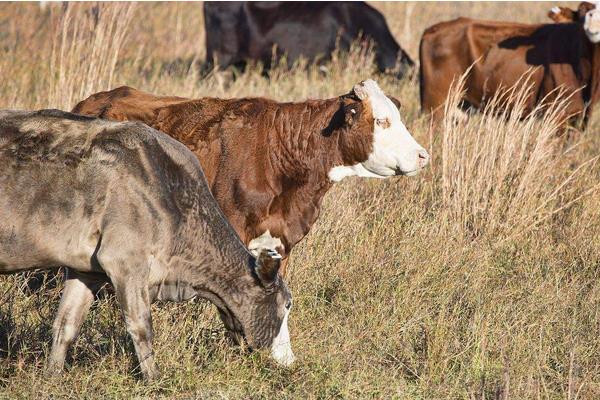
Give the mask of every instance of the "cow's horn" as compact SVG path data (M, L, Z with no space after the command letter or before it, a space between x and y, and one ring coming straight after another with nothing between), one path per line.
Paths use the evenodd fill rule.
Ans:
M357 83L359 84L354 85L353 90L354 94L361 100L366 100L369 96L369 94L363 83L364 82Z

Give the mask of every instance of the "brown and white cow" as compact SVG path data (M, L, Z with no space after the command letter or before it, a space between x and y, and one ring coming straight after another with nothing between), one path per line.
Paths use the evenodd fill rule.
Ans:
M523 75L531 71L531 78L528 83L533 83L532 89L528 95L526 109L530 110L543 99L552 100L559 93L556 89L563 88L567 96L571 96L564 112L565 118L575 115L581 116L587 110L586 120L600 96L600 14L592 3L581 3L578 9L579 18L573 23L545 24L527 24L476 20L463 18L437 24L424 31L420 46L420 61L421 107L424 112L433 111L436 116L440 115L452 82L472 67L465 81L465 102L478 109L501 88L511 87L522 80Z
M371 79L355 85L351 93L325 100L310 100L298 103L281 103L262 98L225 99L205 98L194 100L156 96L126 87L95 94L77 105L72 112L116 120L138 120L166 133L188 146L200 160L212 191L224 212L244 243L252 249L270 244L285 256L307 233L319 215L322 198L334 183L350 176L381 178L399 175L415 175L428 163L429 155L412 137L402 122L398 107Z
M152 343L153 330L150 304L156 300L184 301L196 296L205 298L215 304L225 325L235 336L244 335L252 348L268 347L276 361L287 366L294 361L287 324L292 295L278 273L281 256L274 252L261 250L257 259L252 256L223 216L208 187L198 160L185 146L166 135L140 123L107 121L54 110L32 112L0 110L0 270L0 274L61 265L67 266L67 278L54 326L53 343L48 365L51 373L62 370L68 348L77 335L94 299L94 292L106 282L112 283L144 376L149 380L157 376Z

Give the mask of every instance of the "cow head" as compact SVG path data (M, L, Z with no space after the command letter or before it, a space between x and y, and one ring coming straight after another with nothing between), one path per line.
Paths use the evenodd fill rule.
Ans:
M562 7L554 6L548 13L548 17L556 23L570 23L578 21L578 16L577 12L566 7Z
M579 16L583 19L583 28L585 33L589 40L593 43L600 43L600 10L596 9L596 4L586 2L582 2L579 6L578 11Z
M402 121L399 110L399 103L395 103L383 93L375 81L371 80L366 80L354 86L353 90L349 95L345 96L343 109L345 129L341 130L339 141L343 165L332 168L329 172L329 178L333 181L338 181L347 176L354 176L382 178L398 175L415 175L429 162L429 156L425 149L417 143L408 131Z
M588 39L593 43L600 43L600 11L596 7L597 3L583 2L579 4L577 11L564 7L554 7L548 12L548 17L557 23L568 23L573 22L583 24L583 29Z
M285 366L291 365L295 359L291 346L288 325L288 318L292 304L292 296L286 284L279 275L279 269L282 257L275 251L262 249L253 263L253 283L247 287L243 294L242 305L233 313L226 310L220 310L221 318L228 329L234 333L244 335L250 347L254 349L269 348L273 359L278 363Z
M581 2L576 11L569 8L556 6L551 9L548 13L548 17L556 23L579 23L583 24L587 35L592 35L599 30L593 28L591 23L594 18L592 18L594 13L590 13L596 9L596 3ZM585 26L586 24L592 29L588 30ZM587 17L589 13L591 17Z

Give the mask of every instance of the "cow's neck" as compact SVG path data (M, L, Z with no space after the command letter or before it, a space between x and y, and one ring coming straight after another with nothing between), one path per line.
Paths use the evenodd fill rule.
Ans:
M327 180L327 174L330 169L341 162L342 157L339 153L337 138L339 128L335 127L334 117L343 118L341 98L285 104L279 106L290 109L280 114L283 121L277 121L269 139L277 145L269 146L271 166L281 185L289 184L302 185L315 180ZM288 115L295 115L289 119Z
M332 121L343 119L341 98L330 99L297 104L283 105L283 107L297 107L288 113L299 117L293 122L277 123L270 139L277 146L268 146L271 172L267 176L276 197L285 197L281 202L273 201L269 203L269 213L281 213L285 225L284 232L275 232L273 227L266 226L263 230L270 229L273 236L279 236L284 242L286 252L306 235L318 216L323 197L332 186L328 173L333 167L341 165L343 161L338 138L341 132ZM277 204L285 205L284 209L277 209ZM263 231L254 233L260 235Z
M228 309L234 314L240 314L240 310L244 303L244 297L248 292L249 287L256 284L251 271L251 255L230 226L223 221L219 215L209 218L208 224L204 219L206 215L202 216L195 212L190 212L184 222L180 222L175 246L171 251L169 258L168 274L156 289L156 298L160 300L184 301L196 296L204 298L212 302L221 309Z

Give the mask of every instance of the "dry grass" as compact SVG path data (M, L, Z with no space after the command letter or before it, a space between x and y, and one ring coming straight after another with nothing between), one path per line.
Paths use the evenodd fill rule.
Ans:
M266 96L281 100L329 97L347 92L355 82L374 76L386 92L402 100L402 116L416 139L432 151L432 166L419 177L381 181L350 179L339 184L326 196L321 217L311 233L292 253L289 282L296 299L290 326L298 363L288 370L275 367L263 353L248 354L225 344L222 327L212 308L203 302L154 305L156 352L165 377L149 386L135 378L135 359L114 299L99 298L84 326L67 373L60 378L42 375L50 339L51 321L58 305L60 281L41 282L42 291L28 286L23 276L3 276L0 287L0 398L114 397L215 398L500 398L596 398L600 396L600 284L600 206L598 155L600 122L596 117L585 132L557 137L560 102L550 106L543 118L523 117L521 107L502 116L502 98L495 99L486 111L462 122L449 112L440 129L432 129L418 108L418 81L373 75L372 56L358 48L336 56L325 74L314 66L275 69L268 81L253 67L232 82L219 73L200 79L194 60L202 60L202 15L199 3L167 3L99 5L98 22L85 4L64 11L58 3L43 13L33 4L0 4L0 73L5 78L0 86L0 108L67 108L93 92L123 84L158 93L188 96ZM378 3L396 37L414 58L422 30L432 23L461 15L483 18L541 22L551 3L427 3ZM524 92L508 92L518 102ZM460 87L449 104L456 104Z
M563 130L564 112L571 97L560 94L549 104L543 101L532 110L525 109L532 90L531 75L526 74L514 86L500 90L489 100L481 113L469 116L458 109L465 92L464 85L468 71L455 84L445 105L444 118L441 124L441 171L442 203L450 222L449 226L472 237L501 235L506 240L525 234L588 194L598 190L599 184L581 191L587 172L594 168L597 157L582 162L581 155L576 149L580 142L571 143L564 137L569 133L557 134ZM557 175L557 171L570 171L565 174Z
M62 109L70 109L74 103L81 100L86 93L94 93L105 87L112 87L116 66L128 28L132 21L135 3L118 3L110 7L90 7L74 4L66 8L59 20L60 25L54 27L55 32L50 60L50 76L48 101L56 107Z

